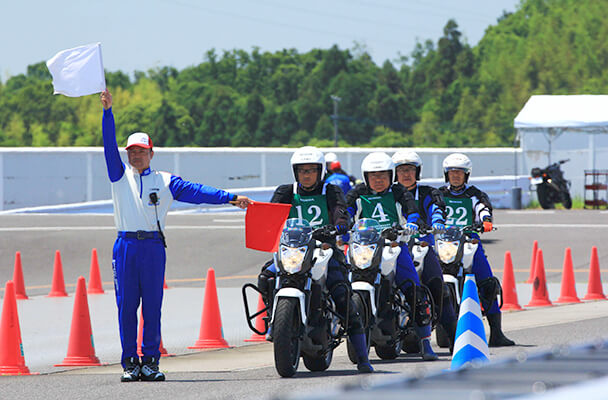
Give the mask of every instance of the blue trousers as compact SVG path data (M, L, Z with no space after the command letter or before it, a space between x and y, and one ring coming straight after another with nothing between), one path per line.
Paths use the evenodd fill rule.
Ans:
M443 273L438 259L432 247L429 246L429 250L424 259L424 269L421 278L422 283L429 287L432 280L440 280L443 286ZM442 302L442 309L441 314L439 317L440 322L445 325L458 320L451 302L443 302L442 298L434 300L437 301ZM439 307L441 304L435 304Z
M414 286L420 286L420 281L408 248L407 243L400 243L401 251L397 259L397 262L395 274L395 281L397 286L404 292L413 285L409 280L413 281ZM416 325L417 334L422 338L428 338L431 334L431 324L422 326ZM416 306L412 304L409 306L413 307Z
M475 276L476 282L479 287L479 283L488 278L493 276L491 268L484 251L481 241L479 241L478 248L474 256L472 268L472 271ZM497 301L495 300L492 304L490 310L487 310L487 314L491 314L500 313L500 309ZM479 238L478 234L473 234L473 237Z
M113 248L113 260L114 282L118 314L119 327L122 349L121 359L124 367L124 360L131 357L138 358L137 351L138 317L137 312L141 300L144 324L142 350L144 360L154 357L157 361L160 356L159 348L161 337L161 311L166 258L165 249L160 239L152 239L138 240L134 238L126 238L118 237Z

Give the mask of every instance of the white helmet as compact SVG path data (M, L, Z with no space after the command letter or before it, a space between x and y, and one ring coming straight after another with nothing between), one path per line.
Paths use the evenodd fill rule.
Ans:
M448 177L448 171L453 169L460 170L464 171L465 175L465 183L467 182L469 177L472 170L472 163L469 157L461 153L454 153L449 155L444 159L443 163L443 167L445 182L449 182Z
M338 158L336 154L332 152L328 152L330 153L326 153L324 159L325 157L325 163L328 164L332 163L333 162L338 161Z
M318 174L317 181L322 180L325 174L325 158L323 154L320 150L315 147L311 146L304 146L294 152L292 156L290 161L292 168L295 180L298 181L298 177L296 169L297 165L304 164L318 164Z
M416 167L416 181L420 180L421 174L422 165L422 161L419 155L415 152L411 150L399 150L392 156L392 160L396 168L401 165L412 165ZM395 174L395 181L397 180L396 173Z
M367 173L369 172L390 171L390 181L392 182L393 178L393 174L394 166L393 162L390 156L383 152L374 152L367 155L362 162L361 167L361 173L364 179L365 183L369 186L369 182L367 178Z

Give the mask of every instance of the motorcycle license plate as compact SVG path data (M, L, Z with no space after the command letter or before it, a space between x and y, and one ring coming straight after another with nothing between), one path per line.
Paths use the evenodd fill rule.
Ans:
M534 177L536 178L531 178L530 183L534 185L538 185L542 183L543 182L543 178L541 177Z

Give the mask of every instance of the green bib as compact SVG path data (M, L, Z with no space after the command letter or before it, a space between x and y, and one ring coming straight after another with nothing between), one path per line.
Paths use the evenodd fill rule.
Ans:
M301 220L306 220L313 227L318 227L330 224L329 213L328 214L327 200L325 195L302 196L297 193L293 195L292 206L290 211L289 218L297 218Z
M446 204L446 226L466 226L472 224L474 216L472 203L472 199L468 198L453 198L444 196L444 200Z
M390 191L381 195L361 195L357 200L359 212L358 218L370 218L376 220L380 225L382 230L391 227L395 223L400 224L401 220L393 193Z

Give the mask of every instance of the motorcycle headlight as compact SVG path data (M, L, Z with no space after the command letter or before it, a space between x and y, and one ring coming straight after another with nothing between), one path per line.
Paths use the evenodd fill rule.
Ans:
M444 241L438 240L436 244L437 250L437 254L439 258L444 264L448 264L454 261L456 256L458 252L460 241Z
M302 270L302 264L307 250L307 246L297 247L290 247L281 245L280 247L281 261L283 268L287 273L294 274Z
M377 248L377 244L364 245L353 243L351 252L352 256L352 260L356 267L360 269L364 269L368 268L371 264L376 248Z

